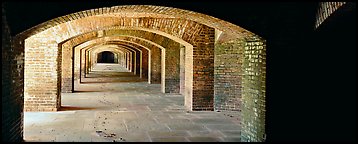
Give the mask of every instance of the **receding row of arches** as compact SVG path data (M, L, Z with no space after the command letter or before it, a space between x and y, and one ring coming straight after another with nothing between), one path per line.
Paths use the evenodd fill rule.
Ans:
M13 46L23 50L22 55L18 57L23 60L22 67L24 83L22 87L24 91L24 111L57 111L61 106L61 93L70 93L76 91L76 83L80 84L87 74L91 72L94 65L98 63L114 63L124 67L130 72L151 84L160 84L162 93L176 93L184 96L185 106L188 111L202 111L225 110L242 112L242 141L260 141L264 140L265 114L265 92L266 54L265 40L258 36L240 27L207 15L174 8L155 6L137 5L135 6L121 6L88 10L56 18L36 26L16 36L13 41Z

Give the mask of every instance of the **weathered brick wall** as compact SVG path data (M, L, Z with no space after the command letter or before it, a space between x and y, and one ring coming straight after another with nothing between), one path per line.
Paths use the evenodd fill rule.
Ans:
M83 55L83 59L85 59L82 61L85 61L85 66L83 67L85 71L84 71L81 69L80 68L81 73L80 77L83 78L85 78L87 73L88 75L92 68L91 61L93 60L91 60L92 58L90 56L91 54L89 50L87 49L88 50L84 50L84 54L86 55Z
M192 106L192 110L214 110L213 104L214 98L214 49L215 29L206 26L205 25L195 39L193 46L193 89L192 102L193 100Z
M19 142L23 141L23 75L24 61L23 63L24 55L24 51L20 44L15 44L16 40L12 41L15 42L12 44L9 28L7 24L5 11L2 7L2 135L2 142Z
M141 71L141 66L140 61L141 63L141 58L142 52L137 50L137 52L135 56L135 62L136 60L135 66L136 68L134 72L135 75L140 75Z
M215 44L215 68L214 73L215 81L214 79L215 86L214 84L215 92L214 96L215 108L217 110L221 110L240 111L241 95L241 81L242 73L241 68L243 53L245 42L244 40L239 39L237 40L225 43L219 43Z
M74 60L72 49L68 48L71 47L68 43L66 43L63 45L60 44L62 51L60 54L62 54L61 60L62 58L61 65L62 78L61 81L61 92L65 93L69 93L73 92L73 82L72 84L73 78L73 73L72 75L73 69L72 71L73 67L72 68L73 58Z
M157 48L154 48L154 46L151 50L151 64L150 62L151 66L151 84L160 84L161 82L161 50Z
M165 48L165 93L179 93L180 91L180 44L176 42L169 39L167 41L163 41L161 45Z
M321 2L320 1L319 6L316 16L316 22L315 26L316 28L320 26L327 18L339 8L343 5L347 3L345 2Z
M148 69L149 63L148 65L149 61L149 53L150 51L143 48L142 49L142 79L146 80L150 79L148 78L148 74L149 68Z
M265 86L266 78L266 47L265 42L259 38L253 37L247 39L247 43L245 43L244 55L243 60L242 69L243 73L242 82L242 92L241 123L242 128L241 131L241 140L244 142L258 142L265 141L266 134L265 133L265 102L266 84Z
M56 42L52 37L47 36L53 34L48 34L46 35L35 35L25 40L25 88L24 86L25 94L25 111L56 111L61 106L57 104L60 96L61 81L60 77L61 71L59 68L60 61L58 44Z

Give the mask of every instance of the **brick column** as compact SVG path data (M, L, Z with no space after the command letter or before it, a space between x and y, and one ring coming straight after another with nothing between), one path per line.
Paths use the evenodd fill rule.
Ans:
M73 74L74 78L74 83L78 83L78 82L80 78L80 72L81 64L80 62L82 57L81 55L82 53L80 49L75 47L74 46L75 51L74 56L74 70Z
M42 34L38 34L31 37L25 40L25 85L24 89L25 97L25 111L57 111L60 107L60 101L61 79L61 52L56 41L47 35L53 34L47 31L46 31Z
M246 142L260 142L265 141L265 107L266 87L265 83L266 79L266 49L265 42L258 38L253 37L248 39L247 43L245 45L242 68L243 73L242 82L242 100L241 123L242 127L241 134L241 141Z
M161 50L158 48L152 48L151 53L151 64L150 62L151 66L151 84L160 84L161 82Z
M244 48L246 41L242 39L238 39L231 42L225 43L219 43L215 44L215 68L214 72L215 76L215 81L214 79L215 84L214 88L215 88L214 94L215 102L214 100L215 106L215 110L221 110L240 111L241 101L241 93L242 73L241 68L242 64L242 60Z
M73 91L73 47L72 47L69 45L61 45L62 49L62 83L61 92L68 93L72 93Z
M171 40L164 45L166 49L164 50L166 51L165 58L165 93L179 93L180 91L180 44Z
M192 87L193 85L192 96L192 110L207 110L211 111L214 110L213 106L214 94L214 49L215 29L205 26L204 25L201 31L195 39L193 46L193 82Z
M179 93L184 95L185 93L185 47L182 45L180 45L180 89Z

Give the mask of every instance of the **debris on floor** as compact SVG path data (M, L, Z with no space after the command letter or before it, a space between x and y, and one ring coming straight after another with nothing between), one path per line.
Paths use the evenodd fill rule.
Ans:
M113 133L108 134L104 132L101 130L97 130L96 132L97 136L104 137L115 137L116 135L117 134Z

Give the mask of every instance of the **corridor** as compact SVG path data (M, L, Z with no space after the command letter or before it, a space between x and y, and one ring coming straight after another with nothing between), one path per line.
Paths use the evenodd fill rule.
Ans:
M25 112L24 117L24 140L27 142L43 142L47 141L64 142L119 142L124 141L129 142L140 141L145 142L168 141L209 141L213 142L222 141L240 141L240 136L239 113L232 111L196 111L186 112L184 105L184 97L181 95L177 95L160 92L160 84L150 84L129 72L127 69L117 64L105 64L99 63L93 67L93 69L83 81L81 84L75 84L75 93L61 93L61 107L59 111L55 112Z

